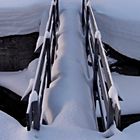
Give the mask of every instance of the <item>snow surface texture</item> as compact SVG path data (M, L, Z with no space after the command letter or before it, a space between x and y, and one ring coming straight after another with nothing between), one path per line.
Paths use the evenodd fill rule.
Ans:
M9 89L17 94L22 97L25 94L32 89L31 88L31 87L33 79L35 76L36 69L37 65L38 59L36 59L30 63L28 67L29 68L24 69L23 71L11 72L0 72L0 86L1 86L5 87Z
M44 13L49 10L51 0L29 0L31 1L27 0L0 0L0 37L5 36L11 35L15 35L26 34L34 32L39 32L40 24Z
M81 8L80 1L73 0L69 1L61 0L60 2L61 8L59 37L58 41L59 45L57 52L57 58L53 66L52 78L52 82L49 89L47 89L45 95L43 103L43 111L45 119L49 121L49 125L45 126L41 126L41 130L39 132L34 130L27 132L16 120L4 113L0 111L0 140L62 140L105 140L107 136L109 136L113 133L115 134L108 140L132 140L135 134L135 140L138 140L140 136L139 132L137 133L136 129L140 129L140 123L133 124L122 132L118 131L113 125L106 133L100 133L96 131L94 116L94 112L92 110L92 104L90 94L90 86L91 80L88 73L83 39L79 13ZM21 75L27 75L24 70ZM31 68L35 68L32 65ZM35 70L31 70L31 72ZM16 75L12 76L15 77Z
M120 103L122 114L135 114L140 113L140 107L139 109L140 103L140 99L138 98L140 94L139 90L137 89L139 89L140 77L130 76L126 76L115 73L111 74L113 75L113 79L115 84L116 89L117 88L119 96L121 97L123 101L120 101Z
M51 83L50 87L51 88L46 91L46 98L44 98L44 103L47 105L44 105L44 114L46 114L46 117L50 125L53 122L54 125L63 127L70 126L74 126L84 128L93 129L91 130L96 129L94 122L94 118L92 109L92 105L90 93L90 86L89 84L90 82L88 78L87 71L87 64L85 50L84 45L82 41L82 30L80 24L80 13L79 15L80 4L77 4L79 5L62 11L60 17L60 26L58 44L57 58L52 69L52 78L53 82ZM70 8L70 4L69 2L69 6Z
M140 18L138 13L140 12L139 9L140 1L138 0L129 1L127 0L94 0L93 3L93 7L95 11L96 21L97 19L98 26L102 34L102 40L108 44L121 53L127 56L140 60L140 39L139 41L140 35L140 27L139 29L140 22Z

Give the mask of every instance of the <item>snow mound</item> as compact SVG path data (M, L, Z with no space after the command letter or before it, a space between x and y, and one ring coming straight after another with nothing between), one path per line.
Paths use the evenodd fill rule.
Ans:
M0 86L2 86L9 89L14 92L18 95L22 97L25 94L26 90L27 88L28 90L28 86L34 77L35 75L38 59L33 60L29 65L28 68L24 69L23 71L11 72L0 72Z
M8 115L0 111L0 140L38 140L36 139L43 140L47 140L45 139L52 140L76 140L92 140L94 137L94 139L103 140L103 136L98 132L86 129L79 128L75 127L57 127L52 125L46 126L41 126L41 130L39 132L34 130L30 131L31 132L26 131L26 129L21 126L18 122Z
M102 40L121 53L127 56L140 60L140 45L139 47L140 42L139 37L140 39L140 30L139 26L140 22L140 18L138 13L140 12L139 5L140 5L140 1L138 0L131 1L125 0L121 1L123 0L95 0L93 3L93 7L95 11L95 14L99 29L100 29L102 36ZM126 8L124 10L124 7L128 7Z
M115 86L117 88L119 96L120 96L123 101L120 101L121 113L126 115L127 114L135 114L140 113L140 107L139 109L140 103L140 99L138 98L140 94L139 91L139 89L140 77L132 76L128 76L122 75L115 73L112 74Z
M0 9L0 37L4 36L13 35L17 35L26 34L34 32L39 32L40 25L42 17L44 13L44 12L48 12L50 7L50 1L52 0L29 0L31 1L26 0L22 1L23 0L1 0Z

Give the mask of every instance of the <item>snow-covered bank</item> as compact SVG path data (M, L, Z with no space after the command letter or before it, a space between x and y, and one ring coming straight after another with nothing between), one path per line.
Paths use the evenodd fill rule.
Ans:
M111 0L96 0L94 1L93 2L93 9L94 7L97 22L102 34L102 38L104 42L105 42L118 51L123 54L130 57L140 60L140 39L139 41L140 35L140 27L139 29L140 22L140 18L138 13L140 12L139 8L140 2L137 0L132 1L122 0L124 1L118 0L113 1Z
M25 128L21 127L21 125L15 120L11 117L4 113L0 111L0 139L3 140L44 140L85 140L94 140L92 139L99 140L105 140L106 138L102 137L106 134L104 133L100 133L96 131L88 130L90 129L85 129L77 127L57 127L53 125L45 126L41 126L41 130L38 132L34 130L27 132ZM116 132L115 135L110 138L107 139L112 140L131 140L136 139L134 140L139 140L140 135L138 131L140 128L140 122L138 122L136 123L131 125L127 128L122 131L124 132L120 132L117 130L113 130Z
M5 36L11 35L15 35L26 34L34 32L39 32L39 28L42 17L44 13L44 12L48 12L49 10L51 0L41 0L43 1L35 0L29 0L31 1L26 0L22 1L23 0L1 0L0 3L0 37Z
M34 78L36 70L38 59L36 59L30 63L28 67L29 68L24 69L23 71L11 72L0 72L0 86L1 86L5 87L9 89L17 94L22 97L27 89L28 89L29 82L32 82L33 77Z
M140 97L139 99L140 93L139 91L140 87L139 85L140 81L140 77L132 76L128 76L122 75L115 73L111 74L113 75L113 79L119 95L123 101L120 101L121 108L122 114L138 114L140 111L140 107L139 109L140 103Z
M34 130L27 132L25 128L21 127L19 123L15 120L6 114L2 112L0 112L0 126L3 126L0 131L0 139L3 140L39 140L75 140L92 140L93 138L96 140L102 140L103 138L101 134L97 132L95 132L91 130L79 128L73 127L57 127L52 125L46 126L41 126L41 130L38 132Z

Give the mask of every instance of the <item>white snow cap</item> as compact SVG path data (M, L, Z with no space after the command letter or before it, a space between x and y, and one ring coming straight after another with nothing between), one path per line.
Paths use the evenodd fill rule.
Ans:
M26 90L25 91L24 95L23 95L21 100L26 96L27 96L32 89L34 83L34 79L32 77L29 82L29 84Z
M120 106L118 98L118 93L116 88L113 84L110 88L108 93L110 98L111 98L113 103L112 104L115 109L115 105L119 105L118 106L120 110Z
M95 33L95 37L96 39L100 39L101 41L101 33L98 29Z
M32 91L29 97L29 101L27 111L27 113L29 113L31 106L32 102L39 100L38 99L38 95L36 91Z

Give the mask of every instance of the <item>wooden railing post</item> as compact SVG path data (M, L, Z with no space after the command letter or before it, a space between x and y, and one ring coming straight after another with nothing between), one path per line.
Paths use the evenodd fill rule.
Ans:
M57 26L56 27L58 28L60 23L59 10L59 0L56 0L56 22Z
M98 42L97 41L99 40L95 39L94 53L94 69L93 74L94 72L93 77L93 90L94 96L95 100L94 98L95 102L95 107L96 105L96 101L98 97L98 93L97 95L98 91L97 80L98 66Z
M86 52L88 58L89 52L89 48L88 50L89 46L89 23L88 25L89 21L89 8L87 6L86 13L86 23L85 24L86 28L85 26L86 34L86 43L85 41L86 45Z
M50 51L51 47L51 43L49 38L46 39L47 44L46 42L47 48L47 71L48 69L47 78L47 87L48 89L51 82L51 56Z
M82 20L81 18L82 22L82 27L84 30L85 24L85 0L82 0Z
M56 43L57 45L56 40L57 40L56 37L56 28L57 24L56 13L56 5L54 5L53 8L53 14L54 12L53 17L53 42L51 56L51 64L55 63L54 62L55 53Z

